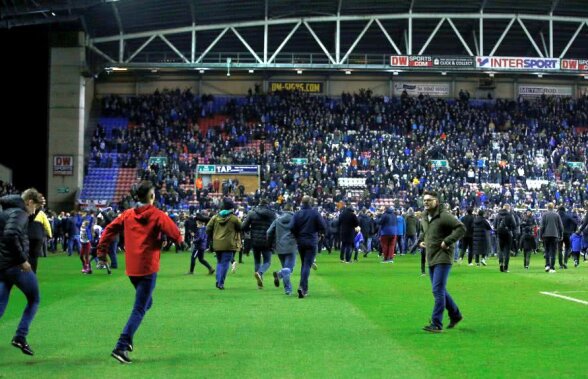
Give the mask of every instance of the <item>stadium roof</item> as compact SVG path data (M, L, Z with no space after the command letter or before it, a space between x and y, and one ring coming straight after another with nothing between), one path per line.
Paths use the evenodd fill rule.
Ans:
M169 62L194 63L200 57L224 63L225 57L239 54L245 62L245 56L253 62L266 63L278 51L274 64L297 54L312 54L316 61L343 63L343 59L367 55L384 60L391 54L483 55L510 56L531 56L588 58L588 44L582 42L588 35L588 7L585 0L552 0L548 1L526 0L403 0L393 1L371 0L54 0L3 0L0 9L0 26L5 28L44 23L76 23L89 37L88 46L101 57L112 62ZM340 24L340 45L337 44L337 24ZM267 49L264 41L267 24Z

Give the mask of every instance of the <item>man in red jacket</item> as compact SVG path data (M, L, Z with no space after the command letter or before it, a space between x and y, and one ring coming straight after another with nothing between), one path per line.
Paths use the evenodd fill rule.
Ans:
M152 294L155 287L157 274L160 264L161 235L164 234L178 243L183 242L178 227L166 214L153 205L155 197L153 184L149 181L142 181L136 192L139 202L135 208L127 210L107 226L102 235L97 249L99 258L104 261L110 244L119 233L124 233L125 239L125 249L126 273L136 290L135 302L129 319L111 355L113 357L122 363L132 363L127 353L133 351L133 337L141 323L146 311L152 307Z

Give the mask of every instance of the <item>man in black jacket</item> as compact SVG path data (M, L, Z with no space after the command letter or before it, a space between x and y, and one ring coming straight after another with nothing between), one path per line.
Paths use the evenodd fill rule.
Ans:
M40 297L37 279L28 260L29 241L28 236L28 215L33 214L36 208L42 205L42 197L35 189L28 189L21 196L15 195L8 195L1 198L0 203L3 210L0 214L0 318L2 317L7 306L10 293L13 286L19 288L27 298L27 304L15 335L12 341L12 345L20 349L25 354L30 355L34 354L26 339L31 324L37 311Z
M515 220L510 211L510 205L505 203L503 207L499 212L496 218L494 227L498 237L498 243L500 271L503 272L508 272L508 268L510 257L510 250L514 233L516 226Z
M467 248L468 254L468 265L473 265L472 261L473 257L473 227L474 223L473 208L468 208L466 215L462 217L461 222L466 226L466 232L464 236L461 240L461 248L459 262L461 265Z
M567 263L569 256L571 252L571 245L570 238L572 233L574 233L578 226L578 222L571 214L567 212L563 205L558 208L558 214L562 220L563 228L563 238L558 244L558 258L560 269L567 269Z
M355 229L359 225L359 221L352 206L350 206L344 209L343 209L339 217L339 233L341 241L341 247L340 258L341 262L350 263L352 255L355 235L356 234Z
M263 288L263 275L269 268L271 264L271 259L272 255L271 244L267 237L267 231L276 218L275 212L268 208L268 200L262 199L259 206L250 212L248 214L242 225L242 231L250 231L254 258L254 276L257 282L259 290ZM260 263L263 257L263 264Z

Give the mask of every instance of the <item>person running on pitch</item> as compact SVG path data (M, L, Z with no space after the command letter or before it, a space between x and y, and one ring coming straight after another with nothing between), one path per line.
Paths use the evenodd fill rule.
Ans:
M165 234L170 239L179 244L183 242L179 229L169 216L154 206L155 196L154 184L150 181L142 181L136 191L138 203L135 208L129 209L116 218L105 228L98 245L97 250L99 259L105 263L110 244L119 233L124 233L125 241L125 250L126 272L136 291L134 305L130 316L111 355L115 359L124 364L133 362L127 353L133 351L133 339L146 313L151 307L153 303L152 297L160 265L161 234Z

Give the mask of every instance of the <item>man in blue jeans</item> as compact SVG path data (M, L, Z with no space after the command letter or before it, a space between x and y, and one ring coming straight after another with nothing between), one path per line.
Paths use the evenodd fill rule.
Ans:
M119 233L124 233L125 239L125 252L126 272L136 291L133 309L127 322L111 355L115 359L124 364L132 363L128 353L133 351L133 338L141 323L146 313L152 306L152 297L160 264L161 234L165 235L179 244L183 242L178 228L168 215L158 209L153 205L155 200L154 185L149 181L142 181L136 190L137 206L127 210L109 224L104 231L97 248L99 260L105 260L109 250L109 245Z
M311 197L307 195L302 198L301 209L294 214L289 224L289 228L296 239L298 248L302 263L301 276L298 291L298 297L302 299L308 295L308 281L311 268L316 256L318 245L318 233L325 233L327 229L325 221L317 210L311 207Z
M37 279L28 260L29 241L28 236L28 215L34 213L35 209L43 204L43 196L34 189L28 189L21 195L8 195L1 198L0 203L3 210L0 214L0 318L2 317L7 306L11 290L14 285L23 292L27 300L27 304L15 335L12 341L12 345L20 349L26 356L34 354L26 339L31 324L36 314L40 299Z
M423 233L420 238L420 247L426 248L426 259L429 264L429 270L435 303L430 324L425 326L423 330L434 333L443 332L443 314L446 308L449 314L450 322L447 327L450 329L455 327L463 318L458 307L446 289L447 282L453 260L453 251L455 243L464 236L466 231L465 227L461 222L439 205L437 193L432 191L425 191L423 198L425 214L422 219Z

